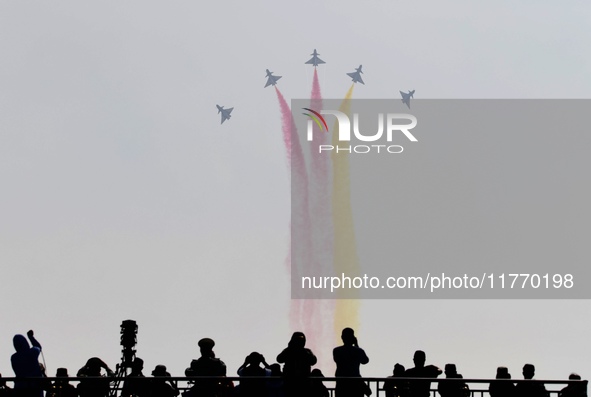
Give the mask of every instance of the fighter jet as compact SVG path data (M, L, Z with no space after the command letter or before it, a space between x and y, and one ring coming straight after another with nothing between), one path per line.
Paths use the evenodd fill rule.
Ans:
M273 86L277 84L277 80L278 80L283 76L273 76L273 72L271 72L267 69L266 68L266 73L267 81L265 87L265 88L270 85L274 85Z
M233 109L234 108L224 109L224 106L221 106L216 104L216 106L218 110L218 114L221 113L221 124L225 123L223 122L231 118L231 113Z
M410 91L409 89L408 93L405 93L401 91L399 91L402 97L402 102L408 106L409 109L410 107L410 99L415 97L414 96L415 90Z
M325 62L321 60L318 56L319 55L316 50L315 48L314 51L311 55L314 56L308 61L304 63L307 64L311 64L315 67L316 67L320 64L324 64Z
M348 76L352 77L352 81L355 83L359 82L363 84L365 84L364 83L360 75L362 73L362 65L360 65L359 68L356 68L356 72L347 73Z

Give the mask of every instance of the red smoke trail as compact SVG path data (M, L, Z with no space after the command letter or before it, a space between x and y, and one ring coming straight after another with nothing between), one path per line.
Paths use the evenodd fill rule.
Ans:
M304 156L290 108L279 89L275 87L281 110L283 137L291 170L291 241L297 241L297 245L292 243L288 260L291 270L292 285L300 282L302 275L308 275L313 274L314 265L312 261L311 236L309 232L311 230L310 221L308 183L308 178ZM313 325L315 321L315 309L312 300L296 300L292 299L290 311L290 323L294 331L298 330L308 334L312 346L314 339L310 337L314 331Z
M295 126L289 105L288 105L283 96L276 85L275 88L278 98L280 106L282 121L282 125L283 137L287 156L291 166L291 157L292 151L291 140L292 128L295 132Z
M314 225L318 226L312 242L316 242L317 248L315 252L318 256L318 266L326 276L332 268L332 249L333 239L331 207L331 160L330 156L320 154L317 149L319 145L331 144L331 136L328 131L321 131L316 124L313 124L313 133L310 174L311 181L310 190L312 199L310 203L311 211L311 217L314 221ZM317 71L315 68L310 105L311 109L320 112L323 104Z

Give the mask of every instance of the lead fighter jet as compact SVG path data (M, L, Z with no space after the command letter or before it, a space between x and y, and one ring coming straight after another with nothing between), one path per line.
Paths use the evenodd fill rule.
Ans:
M355 68L356 72L347 73L348 76L352 77L352 81L355 83L359 82L363 84L365 84L364 83L360 75L362 73L362 65L360 65L359 68Z
M307 64L311 64L315 67L316 67L320 64L324 64L325 62L318 57L319 54L317 52L315 48L314 51L311 55L314 56L308 61L304 63Z
M273 86L277 84L277 80L278 80L283 76L273 76L273 72L271 72L267 69L266 68L266 73L267 81L265 87L265 88L269 86L269 85L273 85Z
M407 105L410 110L410 99L415 97L414 96L415 90L410 91L409 89L408 93L405 93L401 91L399 91L402 97L402 102Z
M221 113L221 124L223 124L225 120L227 120L231 118L231 115L230 115L233 109L234 108L224 109L224 106L221 106L216 104L216 106L218 110L218 114Z

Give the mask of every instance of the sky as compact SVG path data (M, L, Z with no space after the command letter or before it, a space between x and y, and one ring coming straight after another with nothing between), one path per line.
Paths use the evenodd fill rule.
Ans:
M287 99L309 97L313 71L305 62L315 47L327 63L318 70L324 98L342 98L351 84L345 74L363 63L365 86L355 86L354 98L397 98L399 90L416 89L415 97L437 99L589 98L591 88L589 44L591 7L587 2L511 1L335 1L165 2L131 0L124 2L0 2L0 263L3 271L0 280L0 373L11 376L12 335L35 329L51 376L59 366L75 373L90 357L99 356L113 368L120 361L119 324L129 318L139 323L137 351L149 370L164 363L173 375L180 375L198 353L197 340L209 336L216 341L215 351L233 375L250 351L260 351L271 363L291 337L289 277L290 173L282 139L279 105L273 88L264 88L266 68L282 76L278 86ZM359 303L359 342L371 360L361 371L365 376L388 376L397 361L410 368L415 349L426 350L428 362L441 366L453 361L466 378L494 378L496 366L505 365L516 379L526 361L536 364L538 378L564 379L573 371L588 379L591 325L589 300L364 300ZM233 107L232 119L221 125L215 104ZM333 345L315 352L329 361ZM332 375L333 367L323 367L324 375Z

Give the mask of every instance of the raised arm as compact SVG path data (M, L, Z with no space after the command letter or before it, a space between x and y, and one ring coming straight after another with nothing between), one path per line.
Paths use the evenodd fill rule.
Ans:
M27 333L28 338L31 343L33 347L37 347L40 350L42 350L42 348L40 344L36 339L34 336L34 332L33 330L29 330Z

